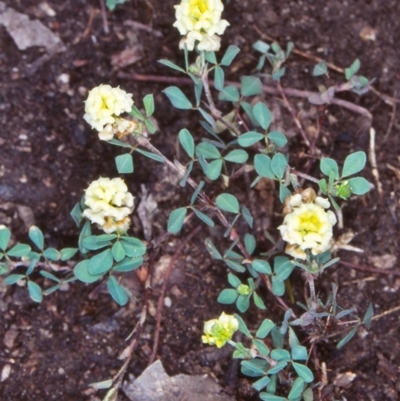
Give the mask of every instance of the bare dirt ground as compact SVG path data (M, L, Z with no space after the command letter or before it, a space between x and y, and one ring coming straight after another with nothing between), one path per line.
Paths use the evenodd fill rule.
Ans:
M7 0L3 4L47 26L63 42L64 50L47 55L42 46L19 50L5 26L0 26L0 223L11 227L16 241L26 240L28 227L34 223L44 231L49 247L75 246L78 230L68 214L89 183L100 176L117 176L113 158L118 151L98 141L97 136L83 121L83 102L89 89L101 83L119 85L140 100L146 93L155 93L156 117L161 129L153 141L169 158L175 154L178 130L187 126L195 135L199 130L194 113L177 113L160 91L169 85L148 79L134 80L133 74L176 76L156 61L163 57L182 64L182 56L178 49L179 34L173 27L175 1L130 0L107 14L109 33L105 32L99 1L93 0L57 1ZM363 254L346 251L339 251L340 258L356 268L338 264L328 270L317 285L322 294L329 292L331 282L337 282L342 306L357 308L362 315L371 301L379 318L374 321L370 333L361 332L342 350L336 351L334 342L317 344L316 351L319 363L326 362L328 383L324 390L324 399L391 401L399 399L400 326L397 312L390 311L400 305L399 232L400 206L400 122L396 109L397 103L371 92L362 97L350 95L345 98L364 107L372 113L376 137L375 149L379 182L369 163L365 175L375 186L366 197L348 201L343 210L345 227L357 234L351 244L364 250ZM0 281L0 370L7 365L12 369L9 377L0 384L0 399L5 401L34 400L93 400L101 396L87 387L89 383L113 377L123 362L117 358L126 346L125 340L135 325L143 297L143 287L135 273L126 283L136 297L126 308L119 308L102 289L78 284L45 298L41 305L30 301L25 288L7 287ZM398 99L400 92L400 3L396 0L332 1L317 2L311 1L233 0L227 5L224 17L232 24L223 38L223 49L234 43L243 50L227 72L227 79L236 80L240 75L253 73L258 59L251 45L257 40L272 36L282 44L292 40L297 50L309 55L323 58L339 67L348 67L356 57L361 60L361 74L375 80L374 86L380 93ZM174 268L168 293L173 306L164 309L157 358L161 359L168 373L212 374L235 399L245 401L257 399L249 381L241 376L227 352L208 349L200 343L203 322L219 314L222 309L216 302L216 297L225 284L225 267L211 261L203 246L204 237L214 235L203 230L185 249ZM331 105L326 112L317 146L324 155L342 160L351 151L370 149L369 123L361 116ZM159 213L154 229L155 236L163 232L170 208L184 204L190 194L170 190L168 170L138 157L134 175L125 178L132 192L139 195L141 183L159 199ZM317 62L295 53L289 61L283 86L316 91L317 85L339 83L342 77L332 69L328 80L313 79L310 73ZM151 353L160 283L156 282L150 292L149 316L128 371L136 377L146 367ZM158 256L173 254L181 240L178 236L163 243ZM280 319L282 312L269 294L263 294L273 319ZM258 211L277 222L277 214L268 216L267 203L261 194L256 194ZM310 111L306 100L292 98L290 102L298 114ZM284 123L287 130L298 135L291 140L302 142L287 112ZM250 315L250 326L260 318L255 312ZM136 235L142 235L138 219L134 229ZM311 364L319 380L324 379L317 368ZM268 102L281 104L270 96ZM184 236L194 228L189 225Z

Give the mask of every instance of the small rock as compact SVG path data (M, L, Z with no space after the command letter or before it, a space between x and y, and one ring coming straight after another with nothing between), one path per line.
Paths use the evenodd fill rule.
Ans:
M397 257L395 255L389 254L385 254L383 255L375 256L371 256L369 259L376 268L381 269L389 269L393 268L397 261Z
M6 347L10 349L13 348L15 341L19 333L19 331L14 327L16 326L11 326L9 330L4 334L3 342Z
M9 7L6 7L5 3L0 2L0 10L5 10L0 13L0 24L4 26L16 44L19 50L25 50L28 48L35 46L41 46L45 47L47 51L54 51L55 47L59 51L66 50L60 38L58 37L49 29L38 20L30 20L27 15L20 13Z
M10 364L6 364L3 368L1 373L0 382L5 382L3 381L7 380L10 375L11 371L11 366Z
M233 401L230 397L222 393L222 389L214 380L207 376L190 376L182 374L171 377L167 375L160 361L156 361L151 365L132 383L125 383L122 389L126 396L133 401L175 401L179 400L202 401Z

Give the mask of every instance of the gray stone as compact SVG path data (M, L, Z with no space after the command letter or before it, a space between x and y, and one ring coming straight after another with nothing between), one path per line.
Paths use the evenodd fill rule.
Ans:
M190 376L181 374L171 377L167 375L160 361L156 361L145 370L142 375L131 383L125 383L122 389L126 396L132 401L233 401L233 399L227 395L222 393L222 388L212 379L206 375L202 376Z

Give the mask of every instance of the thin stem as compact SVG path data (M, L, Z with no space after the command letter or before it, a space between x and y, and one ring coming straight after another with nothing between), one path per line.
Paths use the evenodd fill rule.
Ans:
M278 79L277 83L277 87L286 107L289 111L293 119L303 138L303 139L308 147L310 146L310 142L300 122L293 109L288 101L287 97L283 89L280 81Z

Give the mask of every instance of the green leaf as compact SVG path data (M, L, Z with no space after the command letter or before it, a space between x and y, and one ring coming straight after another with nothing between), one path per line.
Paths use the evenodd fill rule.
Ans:
M311 389L310 387L306 389L303 394L303 401L314 401L313 393L312 388Z
M253 388L260 392L263 388L267 386L271 380L268 376L266 376L258 380L252 384Z
M248 309L250 305L250 295L245 295L247 296L241 295L240 294L237 298L236 302L236 306L238 310L242 313L246 312Z
M169 99L174 107L178 109L190 109L193 107L191 103L185 95L179 88L175 86L172 86L167 88L163 91Z
M258 142L265 137L261 134L255 131L250 131L246 133L239 136L238 141L239 145L243 147L248 147L253 145Z
M282 296L285 292L285 286L283 281L277 280L273 275L271 280L272 286L272 291L274 295L278 296Z
M116 168L117 166L118 173L122 174L126 174L133 173L134 170L133 159L131 154L127 153L127 154L120 155L116 157L115 158Z
M61 256L61 254L57 249L53 248L49 247L51 248L47 248L43 253L43 256L47 259L54 261L56 261L60 260Z
M327 72L327 65L325 60L324 60L315 65L315 66L312 73L313 76L318 76L325 75Z
M143 257L139 256L141 257L130 257L132 258L127 257L120 262L114 265L113 269L111 269L115 272L128 272L136 269L142 265L143 261Z
M0 226L0 249L4 251L7 249L8 244L11 237L11 232L8 228L4 226Z
M337 348L339 349L343 347L345 345L353 338L357 331L359 326L359 324L355 325L341 341L337 344Z
M112 252L114 260L118 263L124 259L126 255L124 248L120 241L116 241L113 245L112 248Z
M194 164L194 160L190 161L188 165L186 166L185 173L179 183L179 184L181 187L185 187L187 181L192 171Z
M145 121L145 125L147 130L150 134L154 134L157 130L157 128L154 123L152 119L151 118L147 118Z
M255 304L259 309L264 310L266 309L266 307L263 301L259 295L255 292L253 292L253 300Z
M204 54L205 60L212 64L217 64L217 60L214 51L204 51Z
M281 361L282 360L288 362L292 359L291 358L290 354L287 350L283 349L275 349L271 351L270 356L272 358L277 361Z
M365 167L366 161L366 156L365 152L361 151L358 151L353 153L346 157L342 171L342 176L343 178L355 174L359 172Z
M205 245L207 250L213 258L213 259L217 260L221 260L223 259L221 254L220 253L216 248L211 240L212 239L207 238L205 241Z
M216 122L212 116L204 110L203 109L199 107L198 110L209 125L212 132L213 127L214 129L216 125Z
M77 278L81 281L85 283L92 283L100 279L103 275L104 274L91 274L88 269L89 264L89 260L84 260L80 262L74 267L74 273Z
M264 319L262 323L257 331L255 336L258 338L265 338L271 331L275 326L275 323L273 322L269 319Z
M291 390L288 396L289 401L298 399L302 395L305 385L305 384L304 380L300 377L299 377L293 382Z
M351 192L356 195L363 195L370 191L371 187L369 183L365 178L361 177L353 177L355 178L350 178L348 181L350 186Z
M226 193L225 193L218 195L215 201L215 202L219 209L223 210L230 213L235 213L235 214L239 213L239 203L236 197L233 195Z
M297 362L292 362L292 365L299 377L300 377L303 379L305 383L311 383L314 379L313 373L311 371L308 367L302 364L296 363Z
M188 155L189 157L193 159L194 155L194 140L192 136L188 130L186 129L182 129L179 133L179 139L180 143Z
M143 155L148 158L159 162L164 163L164 159L163 156L153 153L145 151L139 148L136 148L135 151Z
M143 256L146 252L146 245L140 240L134 237L122 236L120 240L121 243L125 251L127 257L136 257Z
M71 211L70 214L75 223L76 223L77 227L79 227L81 223L83 218L82 214L82 210L80 205L78 202Z
M40 270L40 274L44 277L49 279L58 283L62 282L61 281L60 279L51 273L44 270L42 270L41 272Z
M287 164L287 162L285 156L281 153L276 153L273 158L271 162L271 168L274 174L277 178L281 180L284 176L286 170Z
M62 261L66 261L70 259L77 253L78 249L79 248L62 248L60 252L60 260Z
M225 101L238 102L240 98L239 89L235 86L226 86L219 92L218 99L222 101Z
M251 339L253 338L246 325L242 318L237 314L235 312L234 316L237 320L239 324L239 326L238 330L242 333L247 337Z
M259 176L272 179L276 178L272 170L271 165L271 158L268 156L264 154L256 154L254 158L254 166L257 173Z
M256 240L254 236L250 234L246 233L244 240L246 251L251 255L254 251L256 247Z
M227 49L221 61L221 65L225 66L229 66L232 62L233 60L240 51L240 50L237 46L233 45L230 45Z
M255 118L263 129L267 130L271 122L272 117L271 113L265 104L261 102L259 102L254 105L253 110L253 114Z
M245 272L246 270L242 264L238 262L232 260L226 259L224 261L227 265L229 267L235 271L241 273Z
M348 80L350 80L354 74L355 75L357 73L360 67L360 63L359 59L356 59L352 64L350 67L345 69L345 78Z
M155 107L154 102L154 98L152 94L147 94L143 99L143 103L145 108L146 116L149 117L154 113Z
M288 363L285 361L279 361L275 366L271 368L268 372L269 375L275 374L279 372L284 369L287 365Z
M3 263L0 263L0 275L3 275L8 273L9 271L7 265Z
M251 377L255 377L264 376L266 373L267 369L269 365L267 361L260 359L253 359L251 360L247 360L241 361L241 372L245 375Z
M250 228L253 228L253 218L250 212L246 206L243 206L242 209L242 214L247 223Z
M273 143L279 147L284 147L287 143L288 141L285 135L282 133L278 131L271 131L267 136L268 140L269 138Z
M263 93L263 86L260 79L258 77L252 76L242 76L241 79L241 92L242 96L252 96L259 95Z
M365 326L367 329L368 331L370 328L373 315L374 317L374 312L372 303L371 301L366 312L364 316L364 322Z
M229 273L228 276L228 281L232 287L236 288L240 285L242 284L240 279L231 273Z
M281 182L279 186L279 198L282 204L283 202L284 204L285 199L289 196L291 195L290 189L289 191L287 187L284 183Z
M43 298L42 291L39 285L34 282L29 280L27 283L29 295L31 299L35 302L39 303L41 302Z
M248 160L248 156L247 152L241 149L237 149L230 151L225 157L224 155L224 160L231 162L240 164L244 163Z
M26 277L25 275L21 274L12 274L8 276L7 276L4 281L6 285L12 285L16 283L22 279L25 279Z
M253 344L254 344L262 356L264 356L264 357L269 355L270 351L267 345L262 340L258 339L252 339Z
M7 252L5 253L10 257L21 257L26 256L31 252L31 248L29 245L25 244L18 244L13 247Z
M320 162L320 169L322 173L329 177L332 173L336 180L339 179L339 170L338 165L334 159L328 158L322 158Z
M293 345L291 349L292 359L295 360L307 360L308 358L307 348L303 346L299 345Z
M123 142L115 138L108 141L106 141L110 144L121 147L126 148L133 149L132 145L128 144L130 143ZM133 112L132 110L131 114L137 119L139 119L143 120L144 118L140 113L140 112L138 109L139 116L136 116ZM135 108L135 106L132 107ZM139 117L140 115L140 119Z
M224 73L223 69L219 66L216 66L215 70L214 71L214 87L219 91L223 90L224 84Z
M327 183L326 179L322 179L318 181L318 183L322 193L326 195L327 193Z
M191 199L190 204L193 205L195 201L196 200L198 195L204 186L206 182L202 181L197 185L197 187L192 195Z
M209 142L202 142L196 146L196 155L200 155L200 154L206 159L217 159L221 158L221 154L217 148L216 146Z
M253 107L250 103L242 101L240 103L241 106L244 110L250 120L252 125L255 127L259 127L260 125L256 119L255 118L253 112Z
M280 69L272 74L272 80L276 81L279 80L283 75L284 77L285 71L286 73L286 68L284 67Z
M167 227L168 232L172 234L175 234L181 231L187 212L187 208L186 207L182 207L172 211L169 216Z
M35 244L38 249L43 250L44 244L44 237L42 232L39 228L35 226L31 226L29 230L29 237L34 244Z
M272 272L270 264L266 261L258 259L254 259L252 263L252 268L259 273L270 275L272 274Z
M113 262L113 257L111 249L107 249L89 259L88 270L90 274L95 275L103 274L110 270L112 268Z
M112 237L108 235L89 235L82 240L82 245L88 250L97 250L105 247L111 245L111 240L115 239L116 237L117 236Z
M186 73L186 71L182 68L168 60L164 59L160 59L162 60L158 60L158 62L170 68L183 73Z
M289 260L287 260L287 261L279 265L279 268L275 263L274 267L275 275L275 279L279 281L283 281L287 279L290 275L295 267L295 265Z
M201 81L199 80L195 82L194 86L194 90L196 102L196 107L200 107L199 106L201 102L201 98L203 90L203 85ZM200 109L199 110L200 112Z
M118 283L114 276L110 276L107 282L107 288L109 292L112 297L120 306L125 306L128 301L129 298L126 289Z
M91 226L90 221L87 220L83 226L79 235L78 243L79 249L82 253L86 253L89 251L88 250L83 244L83 240L87 237L91 235Z
M261 53L267 53L270 48L270 45L260 40L258 40L253 44L252 48Z
M214 160L207 166L206 175L210 180L214 180L218 179L221 173L223 162L221 159L216 159L218 160Z
M264 392L261 392L259 395L262 401L287 401L287 399L283 397L277 396L276 395Z
M216 226L215 225L214 221L208 216L200 211L194 208L192 208L193 211L199 219L209 226L212 227Z
M219 295L216 301L222 304L231 304L235 302L238 296L238 294L236 290L234 289L224 289Z

